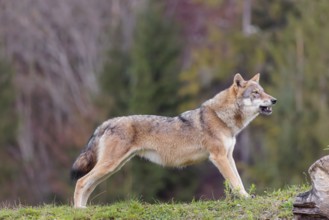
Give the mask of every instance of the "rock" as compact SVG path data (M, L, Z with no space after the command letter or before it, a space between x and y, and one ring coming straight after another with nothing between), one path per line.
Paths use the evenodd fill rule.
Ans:
M308 172L311 178L312 184L312 188L310 191L299 194L295 199L293 206L294 219L304 219L329 219L329 155L328 155L318 160L309 168Z

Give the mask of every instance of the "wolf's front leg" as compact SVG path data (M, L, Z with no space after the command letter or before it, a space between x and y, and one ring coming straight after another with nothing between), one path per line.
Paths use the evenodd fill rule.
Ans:
M229 149L228 155L227 155L230 165L232 168L235 174L239 181L240 185L245 193L248 194L247 192L246 192L244 188L243 183L237 169L236 164L233 157L233 151L234 147L230 148L232 149ZM248 197L250 195L246 196Z
M218 168L220 172L229 183L233 191L238 192L241 197L247 198L251 196L245 190L241 180L235 169L231 164L227 156L225 155L210 155L209 159L210 159L213 164Z

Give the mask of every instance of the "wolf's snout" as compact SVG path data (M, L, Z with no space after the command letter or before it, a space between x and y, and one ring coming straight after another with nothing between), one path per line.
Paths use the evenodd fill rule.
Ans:
M271 101L272 105L276 104L277 100L278 99L272 98Z

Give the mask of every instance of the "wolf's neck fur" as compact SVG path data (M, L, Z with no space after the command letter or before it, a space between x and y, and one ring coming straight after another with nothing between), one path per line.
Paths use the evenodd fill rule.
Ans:
M203 105L209 107L216 112L217 116L223 121L232 132L233 136L235 136L255 118L258 114L251 113L247 111L244 111L243 106L239 106L233 86L221 92L211 99L205 102Z

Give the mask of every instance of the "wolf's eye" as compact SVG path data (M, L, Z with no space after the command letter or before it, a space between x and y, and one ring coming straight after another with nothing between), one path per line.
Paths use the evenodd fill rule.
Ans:
M258 90L254 90L253 93L254 94L259 94L259 91Z

